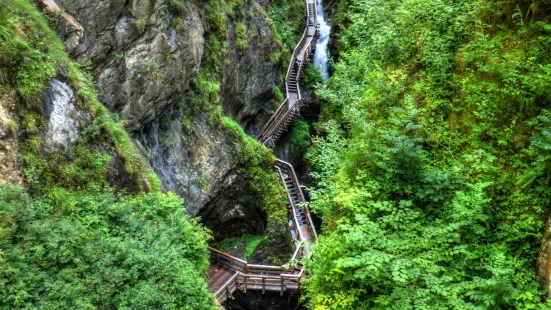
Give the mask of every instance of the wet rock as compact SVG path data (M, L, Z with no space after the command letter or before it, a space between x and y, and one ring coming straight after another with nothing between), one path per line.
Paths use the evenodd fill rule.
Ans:
M161 116L170 106L180 101L190 81L198 72L204 48L204 29L199 7L193 1L187 1L180 16L174 16L168 9L164 1L156 0L113 1L109 0L90 1L80 0L56 0L56 3L80 22L84 30L84 34L77 48L72 51L72 55L81 62L85 63L91 60L93 74L98 80L100 100L112 110L120 112L123 119L128 120L127 129L133 131ZM180 31L176 31L173 25L174 18L180 18Z
M228 37L229 47L223 70L222 97L221 102L224 110L224 114L229 115L243 127L245 131L253 136L258 135L266 122L274 111L274 106L272 101L274 84L279 82L278 75L282 68L281 62L277 62L273 57L279 50L270 24L267 19L264 9L267 5L266 1L252 1L244 10L254 17L243 22L247 30L247 47L244 52L239 49L236 43L235 26L228 22L229 35Z
M59 34L66 42L66 49L70 52L74 50L79 45L84 33L84 30L82 26L75 18L59 8L59 6L52 0L40 0L39 4L48 14L54 15L58 17L58 22L56 26L56 30Z
M184 198L186 209L189 214L202 216L206 226L213 230L215 238L235 236L245 233L260 234L264 231L266 224L266 215L260 209L258 199L254 199L243 174L236 171L236 145L229 136L223 125L217 122L211 122L204 113L195 118L189 131L185 130L181 124L183 109L177 109L170 112L170 118L156 121L144 127L142 131L136 136L138 144L148 159L167 191L172 191Z
M53 79L49 87L43 96L42 100L43 104L43 116L46 120L48 124L48 130L45 135L44 139L44 143L46 151L62 150L68 147L78 139L79 129L78 120L83 117L82 113L77 110L75 106L76 101L73 90L64 82L57 79Z

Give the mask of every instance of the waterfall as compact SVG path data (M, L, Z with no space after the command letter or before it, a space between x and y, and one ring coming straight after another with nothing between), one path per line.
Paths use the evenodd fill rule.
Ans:
M329 41L331 31L331 27L326 21L324 16L322 0L317 0L317 20L319 24L319 38L317 42L314 57L314 63L319 69L321 73L323 81L327 80L329 76L328 67L328 53L327 49Z

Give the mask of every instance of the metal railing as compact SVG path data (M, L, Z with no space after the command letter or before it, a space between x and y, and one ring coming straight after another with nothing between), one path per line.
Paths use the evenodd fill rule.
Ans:
M212 261L225 266L236 272L213 294L219 303L223 303L226 299L231 298L233 292L238 289L245 291L249 290L274 291L280 291L281 295L285 291L298 291L300 287L300 281L304 274L304 267L296 262L305 255L309 255L309 244L317 239L317 234L310 215L309 209L304 205L296 206L306 215L306 223L313 240L307 240L302 232L291 194L287 190L287 196L290 206L293 224L300 242L297 246L288 266L276 266L251 264L246 261L216 249L209 247ZM314 45L313 33L315 35L317 5L316 1L306 0L306 22L302 37L293 52L288 68L285 81L286 91L286 98L262 129L261 134L256 138L265 144L274 147L277 140L293 119L299 113L302 100L299 83L302 69L311 52ZM289 163L278 159L275 166L281 179L285 185L284 173L289 176L297 194L299 204L306 201L293 166ZM300 63L297 69L295 84L291 85L296 88L296 99L291 102L289 89L294 61L300 55ZM309 5L313 5L313 15L310 14ZM309 24L313 17L313 25ZM289 266L295 262L297 266Z
M285 82L286 92L286 98L280 106L268 121L257 138L266 145L271 147L275 147L275 143L279 137L286 129L292 119L299 112L302 99L299 82L303 67L311 52L314 44L314 38L308 33L316 31L316 18L317 4L315 0L311 3L306 0L306 22L302 37L294 49L289 64L286 74ZM294 60L300 57L300 63L297 69L297 74L295 82L291 85L297 90L292 92L290 90L291 86L290 81L292 76L294 65ZM296 93L296 100L290 101L291 93ZM313 15L310 14L309 5L313 5ZM310 19L313 19L313 25L308 24Z
M278 291L282 294L287 291L298 291L300 288L300 281L304 273L304 269L302 265L292 266L278 266L250 264L247 262L224 252L208 247L211 252L211 257L215 262L226 266L237 271L213 294L219 303L223 303L226 299L231 298L232 294L238 289L246 293L247 289L252 290L267 291ZM304 250L301 244L294 252L291 262L295 262L302 257Z
M276 164L276 168L277 166L279 172L285 170L290 177L293 183L293 185L296 189L299 200L302 203L306 202L303 192L298 180L295 170L291 164L283 160L277 159ZM305 214L308 228L314 239L311 241L316 241L318 237L316 232L315 227L310 214L309 208L303 205L301 208ZM309 241L304 239L302 236L301 241ZM298 225L298 220L295 219ZM293 209L293 213L295 213L294 208ZM282 173L281 175L282 179L283 177ZM290 195L289 198L291 200Z

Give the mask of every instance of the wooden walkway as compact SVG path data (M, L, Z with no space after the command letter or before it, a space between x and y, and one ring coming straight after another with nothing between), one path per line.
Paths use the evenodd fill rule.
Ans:
M311 255L310 245L318 239L308 208L302 205L305 201L298 179L292 165L282 160L277 160L275 167L278 174L287 189L289 214L291 223L290 227L296 249L290 260L290 266L256 265L211 247L211 266L207 275L209 290L213 293L220 304L229 298L232 298L232 294L238 289L246 293L247 290L269 291L285 292L295 292L300 290L300 282L305 270L299 261L302 257Z
M280 106L264 126L260 134L257 138L259 140L269 147L275 147L275 143L279 138L288 128L293 119L299 114L301 104L303 100L300 90L299 82L302 71L306 63L310 60L310 56L315 47L315 38L317 31L316 24L317 26L316 15L317 6L315 0L306 0L306 26L300 41L295 48L287 70L285 83L286 89L286 97ZM294 66L295 60L301 61L298 66Z
M295 292L300 290L300 281L304 273L304 267L298 262L302 257L311 255L310 245L318 239L308 208L303 205L305 199L296 174L291 164L281 160L277 160L275 168L280 178L287 190L290 228L296 248L288 267L264 265L255 265L224 252L211 248L211 266L207 274L207 278L209 290L215 295L217 301L220 305L229 298L238 289L245 293L249 290L265 291L288 292ZM309 59L314 47L316 28L316 0L306 0L306 26L301 39L295 48L286 75L286 98L263 128L261 133L257 138L267 146L274 147L277 140L287 130L290 123L299 113L302 100L299 83L302 70ZM297 58L301 63L295 65Z

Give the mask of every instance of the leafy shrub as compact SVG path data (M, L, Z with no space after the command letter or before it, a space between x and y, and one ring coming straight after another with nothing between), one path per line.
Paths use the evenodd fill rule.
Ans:
M59 188L50 192L47 197L32 201L20 188L0 186L0 248L2 255L0 262L0 276L3 288L0 292L3 307L16 308L53 308L57 309L130 307L134 308L201 309L212 309L213 301L203 276L208 266L206 245L207 233L197 222L188 218L182 211L182 200L173 195L157 194L142 194L135 197L118 196L109 191L71 192Z
M168 2L170 7L173 8L178 11L182 11L185 7L185 0L169 0Z
M301 81L300 81L303 88L306 89L313 88L322 83L322 77L319 68L312 63L308 63L305 67L303 77L302 75Z
M313 138L314 144L307 156L315 171L312 175L317 185L310 189L311 209L323 215L323 234L313 249L313 260L307 263L312 276L304 283L313 308L320 309L383 309L392 308L449 309L547 308L534 268L550 203L548 142L549 113L545 111L551 98L549 66L551 46L546 36L551 28L547 21L526 16L525 2L483 1L358 0L342 3L335 20L342 26L339 41L339 59L334 76L317 93L325 103L319 128L321 136ZM494 9L496 5L521 5L508 14Z
M226 252L231 251L231 250L241 246L243 247L243 259L248 260L261 242L263 237L260 235L256 235L244 234L241 236L236 238L226 239L223 240L214 244L213 243L213 247Z
M303 157L307 150L310 145L310 126L306 121L302 120L295 120L291 126L290 133L290 141L291 153L295 158L299 159Z
M235 26L235 30L236 44L240 54L244 54L248 47L247 36L247 29L244 23L237 23Z

